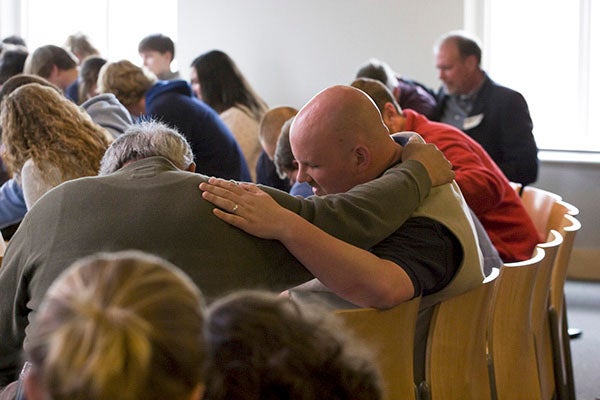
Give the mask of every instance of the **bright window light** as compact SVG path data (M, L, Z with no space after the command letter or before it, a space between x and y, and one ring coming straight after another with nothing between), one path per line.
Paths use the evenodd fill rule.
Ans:
M540 149L561 150L600 151L600 124L594 112L600 110L600 6L597 2L590 0L551 2L542 2L531 0L488 0L489 13L485 57L487 69L492 79L523 94L528 103L533 121L535 138Z
M112 61L126 59L141 66L141 60L137 51L138 42L147 34L160 33L167 35L177 44L177 0L146 0L142 1L136 0L24 0L21 2L22 34L29 48L34 49L43 45L51 44L62 46L69 35L78 32L86 34L94 46L100 51L102 56ZM177 66L174 61L172 67L177 71Z

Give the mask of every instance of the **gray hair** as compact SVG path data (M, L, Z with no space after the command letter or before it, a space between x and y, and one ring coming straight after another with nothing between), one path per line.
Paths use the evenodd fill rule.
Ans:
M177 131L160 122L152 121L144 121L132 125L121 135L115 139L106 151L101 161L99 175L105 175L110 174L120 169L127 163L154 156L161 156L166 158L181 170L186 170L195 160L190 146L186 138Z

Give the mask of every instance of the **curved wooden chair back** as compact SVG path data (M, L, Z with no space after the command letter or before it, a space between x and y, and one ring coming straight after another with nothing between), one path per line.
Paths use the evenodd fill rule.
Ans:
M416 400L416 391L413 366L414 354L414 340L417 318L421 299L418 297L388 310L378 310L369 308L342 310L334 311L337 315L343 319L348 329L359 339L374 352L376 361L383 379L384 391L384 399L389 400L407 399Z
M551 279L557 254L563 242L563 238L558 231L552 229L548 235L548 241L537 245L545 251L545 257L538 266L535 281L531 306L531 320L538 366L542 399L547 400L551 400L556 393L556 386L554 376L554 367L552 345L551 341L548 304L550 293L550 289Z
M459 296L445 300L435 306L429 330L426 360L426 378L430 400L457 400L468 399L491 400L490 376L489 359L487 349L487 331L490 313L490 303L495 282L500 270L495 267L492 273L481 286L471 290Z
M488 348L492 358L493 380L492 384L493 398L500 400L512 400L517 399L540 400L541 396L538 369L530 314L537 269L544 260L545 252L542 248L536 247L532 258L524 261L504 264L494 286L494 292L492 297L490 323L488 329Z
M559 400L575 400L570 342L568 331L568 325L564 295L564 285L566 280L569 261L572 251L576 234L581 228L581 224L570 212L565 213L565 210L572 210L572 206L559 204L563 202L557 202L553 214L563 213L561 217L551 216L549 227L558 231L563 237L563 242L560 246L556 257L551 279L549 305L548 309L554 368L554 377L557 388Z
M521 199L525 208L533 221L540 237L545 238L548 233L548 221L555 202L562 200L561 196L545 190L530 186L525 186L522 190Z

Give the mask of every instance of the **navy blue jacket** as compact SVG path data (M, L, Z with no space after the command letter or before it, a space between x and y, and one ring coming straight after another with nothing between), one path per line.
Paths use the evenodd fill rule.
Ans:
M195 157L196 171L205 175L250 182L251 179L247 165L240 148L233 135L214 110L194 97L188 83L182 80L174 80L170 81L158 81L146 94L146 116L167 124L172 127L177 128L189 141Z
M531 184L537 180L538 168L537 146L532 133L533 126L526 101L520 93L495 83L486 75L482 86L469 116L482 116L481 121L469 129L462 130L478 142L489 154L510 181L526 184ZM437 96L438 103L432 119L439 121L442 115L448 96L442 88Z

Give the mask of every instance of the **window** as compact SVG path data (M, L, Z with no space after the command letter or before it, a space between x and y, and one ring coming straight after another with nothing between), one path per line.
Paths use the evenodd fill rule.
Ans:
M583 0L552 2L543 2L528 0L487 0L486 7L484 64L492 79L522 93L528 102L534 126L534 133L539 149L559 150L600 151L600 122L597 114L600 110L600 3L592 0Z
M47 44L63 45L68 35L78 32L86 34L94 46L101 52L102 56L110 60L127 59L139 65L141 61L137 51L138 42L145 36L152 33L164 33L177 43L177 0L146 0L142 2L134 0L52 0L15 0L20 4L21 32L31 50ZM173 63L173 67L176 71L178 67Z

